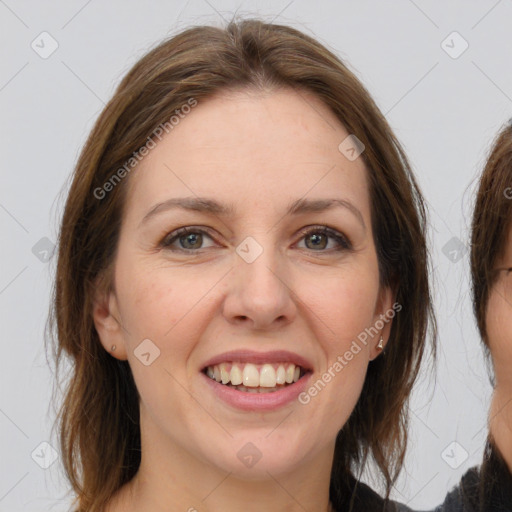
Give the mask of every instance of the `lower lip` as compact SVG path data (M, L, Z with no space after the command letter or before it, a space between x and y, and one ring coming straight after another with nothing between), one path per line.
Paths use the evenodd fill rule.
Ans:
M241 410L252 411L268 411L277 409L286 405L297 399L300 393L304 391L311 376L311 371L306 374L296 382L278 391L262 393L254 393L239 391L229 386L220 383L201 372L201 374L218 398L230 405Z

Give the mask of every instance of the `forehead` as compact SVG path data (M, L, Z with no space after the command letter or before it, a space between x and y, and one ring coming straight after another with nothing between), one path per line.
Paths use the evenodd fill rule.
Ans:
M127 203L136 207L178 196L215 196L221 201L232 204L236 198L241 207L249 201L271 208L281 201L288 205L290 200L306 196L323 197L338 197L358 196L360 201L368 203L367 176L362 157L351 161L340 151L339 146L350 134L325 104L310 92L286 89L265 92L250 90L224 91L209 99L199 100L197 106L174 127L139 164L130 178L131 182Z

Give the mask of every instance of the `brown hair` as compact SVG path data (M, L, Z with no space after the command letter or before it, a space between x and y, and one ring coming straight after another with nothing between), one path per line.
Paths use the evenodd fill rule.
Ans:
M488 340L485 319L490 292L497 278L497 274L494 270L497 259L502 255L506 245L508 231L510 227L512 218L512 125L508 124L497 135L494 140L485 166L479 181L472 222L471 235L471 264L473 307L481 337L488 349Z
M140 461L140 446L138 395L128 362L112 358L102 347L92 320L92 301L97 277L104 276L103 285L107 290L118 239L127 177L100 200L95 193L145 143L153 131L191 98L203 102L217 92L231 88L274 89L284 87L313 92L332 110L342 124L366 146L362 156L368 171L374 239L378 256L381 285L391 286L402 309L394 319L385 353L370 364L361 397L337 438L329 492L334 506L341 508L354 487L352 472L361 469L369 456L373 458L381 470L388 494L403 462L407 438L407 400L419 368L430 322L436 335L428 279L424 203L406 157L387 122L361 83L343 62L314 39L290 27L251 20L230 23L225 29L203 26L190 28L160 44L136 63L121 82L93 128L77 162L61 225L51 325L58 338L56 357L58 367L64 353L71 359L72 371L59 416L61 448L65 470L75 492L79 511L99 512L115 492L136 474Z

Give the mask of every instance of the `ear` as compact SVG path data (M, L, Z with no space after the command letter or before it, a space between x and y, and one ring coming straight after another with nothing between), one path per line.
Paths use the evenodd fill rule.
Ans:
M381 287L376 305L373 326L380 332L373 337L372 344L370 351L370 360L373 360L379 356L386 346L390 335L392 322L397 312L401 310L403 307L395 302L396 293L391 287L387 286L385 287ZM378 347L378 346L382 336L382 348Z
M96 290L93 302L92 312L94 324L101 343L106 351L114 357L120 360L127 360L126 340L124 336L125 332L122 326L115 292L110 287L105 287L101 279L98 279L94 286Z

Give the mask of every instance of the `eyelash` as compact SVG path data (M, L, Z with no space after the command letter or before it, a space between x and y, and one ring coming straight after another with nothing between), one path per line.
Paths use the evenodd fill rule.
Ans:
M333 249L327 250L326 249L317 251L305 248L311 252L326 253L352 250L352 246L350 240L344 235L333 229L326 226L311 226L313 227L304 228L299 232L302 236L300 240L309 235L315 233L326 235L335 240L339 245L339 247ZM199 253L207 249L186 249L180 248L176 249L170 248L170 245L183 236L190 234L205 234L213 239L213 237L208 230L201 228L197 228L192 226L177 229L165 236L159 245L162 248L174 252L189 253Z

